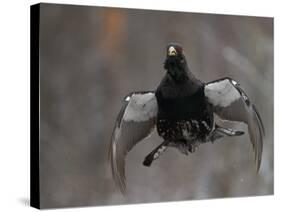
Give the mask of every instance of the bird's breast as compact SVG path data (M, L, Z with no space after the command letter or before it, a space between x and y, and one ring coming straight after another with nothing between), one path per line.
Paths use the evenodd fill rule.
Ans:
M156 96L158 105L158 117L176 120L183 119L195 119L203 115L203 112L207 110L207 105L203 89L200 88L199 90L192 95L184 96L182 95L166 96L164 91L159 90L156 92Z
M192 95L188 96L184 96L169 98L159 92L156 96L158 104L157 125L158 134L165 139L178 140L186 140L203 139L211 132L213 124L213 114L206 101L203 89L200 89Z

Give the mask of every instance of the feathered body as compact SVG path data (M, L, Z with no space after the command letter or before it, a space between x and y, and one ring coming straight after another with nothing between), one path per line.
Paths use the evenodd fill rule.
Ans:
M159 135L165 140L171 141L170 145L173 145L177 147L183 152L187 152L184 148L186 147L188 150L193 152L198 144L205 141L212 129L214 124L213 113L210 106L207 102L204 92L204 85L201 81L197 80L189 70L185 58L180 56L178 57L167 57L165 63L165 68L167 71L165 76L158 87L155 93L158 105L157 124L157 130Z
M182 48L176 44L170 44L167 48L167 56L165 60L164 67L166 74L155 91L141 92L134 92L125 97L123 106L118 116L113 133L109 151L113 176L121 191L125 193L125 157L132 147L145 138L151 133L156 126L158 134L164 141L149 154L145 158L143 162L144 166L150 166L152 162L158 158L168 147L175 147L185 154L192 152L201 144L207 142L213 142L218 139L227 136L239 136L244 134L244 132L222 127L217 124L214 118L215 115L225 120L242 122L248 125L248 130L250 138L254 151L258 170L260 166L263 146L264 129L261 118L254 105L250 102L248 97L236 81L229 78L225 78L206 83L200 81L190 71Z

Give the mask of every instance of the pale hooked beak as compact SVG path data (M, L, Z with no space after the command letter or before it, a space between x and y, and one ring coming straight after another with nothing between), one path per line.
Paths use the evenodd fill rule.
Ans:
M172 46L170 46L168 50L168 56L175 56L177 53L176 49Z

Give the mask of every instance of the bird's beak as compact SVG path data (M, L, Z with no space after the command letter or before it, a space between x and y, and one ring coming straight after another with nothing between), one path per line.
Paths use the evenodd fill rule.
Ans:
M176 49L172 46L170 46L168 50L168 56L175 56L177 53Z

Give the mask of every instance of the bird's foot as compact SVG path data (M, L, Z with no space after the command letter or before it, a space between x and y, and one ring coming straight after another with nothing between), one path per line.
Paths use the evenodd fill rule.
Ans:
M143 162L143 165L149 167L152 163L155 160L166 150L167 146L167 141L165 141L156 148L148 155L145 158Z
M146 156L143 162L143 165L149 167L150 167L150 166L152 163L154 159L154 155L149 154L149 155Z

